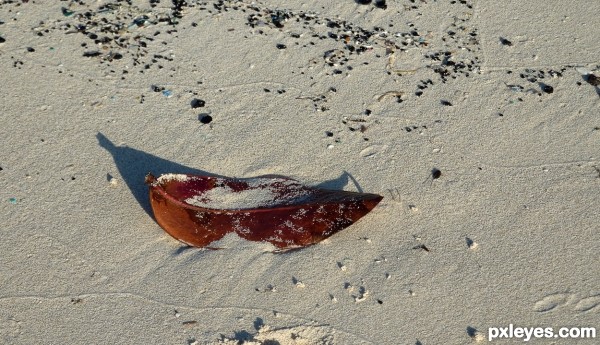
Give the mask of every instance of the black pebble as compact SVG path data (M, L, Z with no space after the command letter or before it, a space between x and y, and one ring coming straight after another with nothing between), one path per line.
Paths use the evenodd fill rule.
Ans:
M500 36L500 40L499 38L501 44L507 46L511 46L513 45L511 41L505 38L501 37Z
M276 47L278 49L286 49L287 47L286 45L282 44L277 44Z
M448 101L444 100L441 100L440 103L445 106L452 106L452 103Z
M271 18L274 25L278 28L283 28L284 26L281 21L281 20L278 16L274 15L271 15Z
M590 84L594 86L596 86L600 85L600 78L596 76L593 74L587 74L585 80Z
M387 5L385 0L376 0L374 6L375 4L375 7L383 9L387 9Z
M206 106L205 105L205 101L200 99L193 99L190 104L192 108L197 108Z
M331 137L335 134L331 133L333 132L327 131L325 132L326 136Z
M442 173L441 170L437 169L438 168L434 168L431 170L431 174L433 179L437 179L441 177Z
M552 86L542 83L539 84L543 92L550 94L553 93L554 90Z
M2 37L0 35L0 43L4 43L6 40Z
M151 88L152 91L156 92L160 92L166 89L164 87L160 87L155 85L152 85Z
M26 48L28 52L35 52L35 49L31 47L28 47Z
M83 53L83 57L94 57L99 56L102 54L98 51L87 51Z
M206 124L210 123L213 119L209 114L200 114L199 117L199 121L204 124Z
M363 5L367 5L371 3L371 0L355 0L356 3Z

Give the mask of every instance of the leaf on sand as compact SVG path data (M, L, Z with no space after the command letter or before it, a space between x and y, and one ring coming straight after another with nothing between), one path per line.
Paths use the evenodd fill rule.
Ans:
M229 233L235 233L242 238L252 241L266 241L283 250L303 247L317 243L349 226L368 213L383 199L381 195L321 189L305 186L291 178L270 175L243 179L177 174L166 174L156 178L149 173L145 180L150 188L150 200L155 217L159 225L173 237L187 244L198 247L206 247L211 243L219 240Z

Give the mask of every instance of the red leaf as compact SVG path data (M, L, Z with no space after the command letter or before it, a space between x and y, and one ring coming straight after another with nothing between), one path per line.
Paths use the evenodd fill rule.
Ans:
M156 178L149 173L146 178L146 182L150 187L150 201L158 224L173 237L187 244L198 247L204 247L232 232L250 241L266 241L281 249L302 247L314 244L349 226L368 213L384 198L375 194L328 190L304 186L297 181L286 177L268 176L240 179L178 174L167 174Z

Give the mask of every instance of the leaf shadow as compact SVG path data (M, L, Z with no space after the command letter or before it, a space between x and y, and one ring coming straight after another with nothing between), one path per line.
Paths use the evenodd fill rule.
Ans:
M188 167L127 146L118 146L101 133L96 135L100 146L106 150L112 155L118 171L121 177L137 201L145 212L152 217L152 212L149 200L148 188L144 183L145 177L150 171L157 176L161 174L172 173L192 174L209 176L222 177L202 170Z
M343 190L350 180L354 185L358 192L362 193L363 191L358 182L351 174L346 171L342 171L344 172L338 178L322 182L314 187L319 188L335 190Z
M199 169L191 168L172 161L167 160L143 151L129 147L116 145L102 133L98 132L96 137L100 146L109 152L112 156L120 176L144 211L153 218L153 213L149 201L148 188L144 183L146 175L150 172L157 176L162 174L173 173L201 175L225 178L225 176L212 173ZM362 192L362 188L350 173L344 171L338 178L322 182L314 187L335 190L342 190L351 180L359 192ZM108 179L112 176L107 175Z

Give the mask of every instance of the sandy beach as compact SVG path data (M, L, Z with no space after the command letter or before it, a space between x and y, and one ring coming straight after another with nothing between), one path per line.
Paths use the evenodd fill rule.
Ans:
M526 336L493 337L494 329L512 327L553 329L554 335L529 336L534 344L597 344L600 338L571 339L557 335L559 329L600 328L600 67L598 1L505 1L477 0L318 1L314 0L206 1L186 0L78 1L0 0L0 195L0 344L282 344L523 344ZM223 176L243 178L274 174L291 177L310 187L379 194L384 199L361 220L323 241L302 249L275 254L265 242L225 241L220 251L189 247L170 236L155 222L144 178L148 172Z

